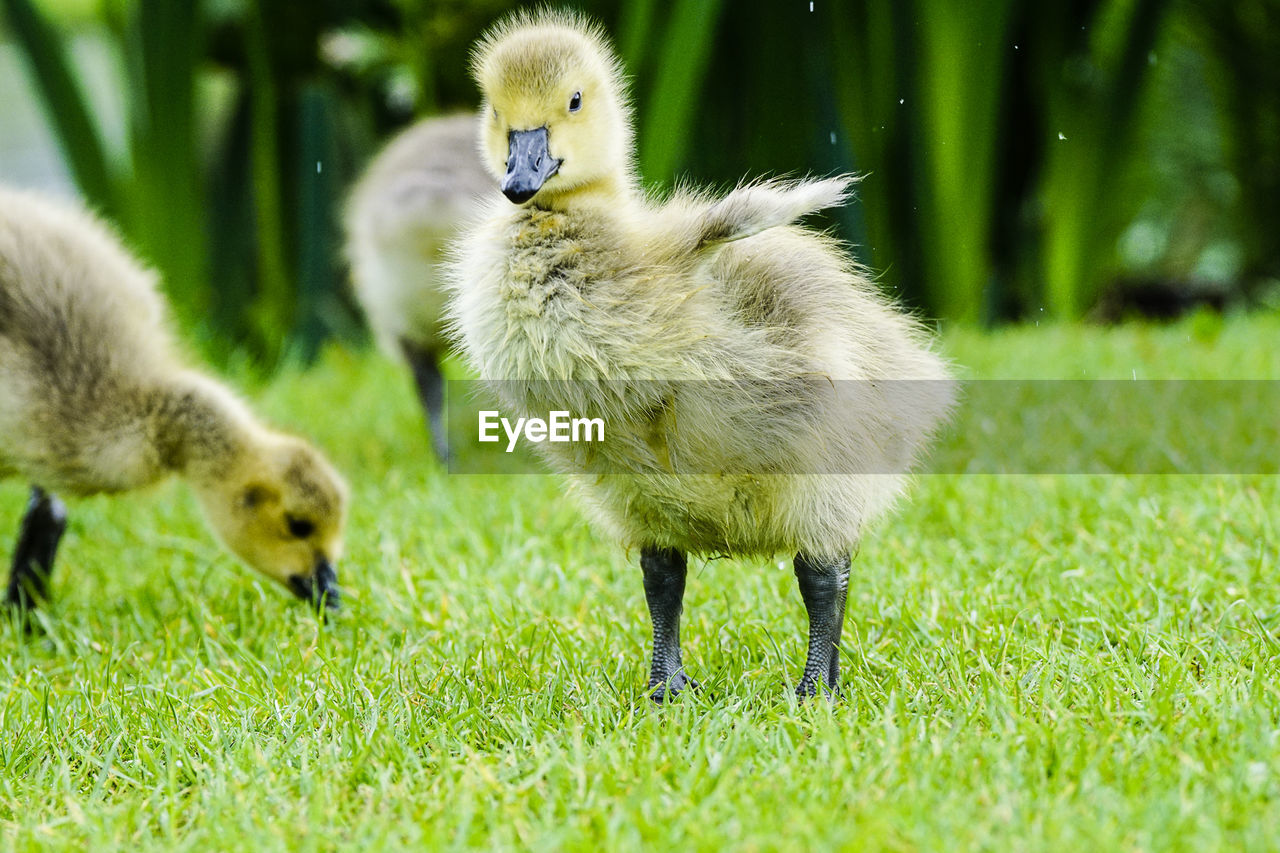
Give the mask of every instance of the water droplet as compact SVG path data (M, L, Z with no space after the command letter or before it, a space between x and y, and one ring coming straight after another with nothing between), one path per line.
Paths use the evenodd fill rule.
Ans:
M836 134L833 130L830 134L830 144L835 145L837 140Z
M1066 141L1067 137L1061 132L1059 132L1058 135L1058 139L1061 141Z
M322 165L321 161L317 161L316 164L316 171L319 175L322 171Z
M905 103L905 99L904 98L900 98L899 103L901 105Z

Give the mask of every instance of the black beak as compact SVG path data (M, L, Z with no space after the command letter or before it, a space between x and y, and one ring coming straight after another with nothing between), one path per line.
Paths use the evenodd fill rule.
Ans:
M313 574L309 576L303 575L293 575L288 580L288 586L295 595L307 601L322 615L327 611L337 612L341 607L341 595L337 583L336 570L326 558L320 557L316 562Z
M501 190L512 203L521 204L532 198L549 178L557 172L562 161L551 157L549 150L548 130L545 126L531 130L509 132L509 153L506 173L501 182Z

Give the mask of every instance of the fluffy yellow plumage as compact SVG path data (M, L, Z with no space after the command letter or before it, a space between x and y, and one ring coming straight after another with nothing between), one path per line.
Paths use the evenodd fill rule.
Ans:
M903 487L905 473L951 405L946 369L919 324L883 298L834 240L790 223L807 213L844 201L851 178L745 184L722 197L683 191L659 202L638 191L633 165L630 111L618 64L600 30L569 14L520 14L495 28L477 47L473 66L484 97L480 150L506 195L461 242L453 268L454 322L463 348L484 378L502 380L501 393L520 414L559 408L605 417L610 440L598 447L544 444L555 467L570 474L595 517L625 544L641 548L657 641L652 677L659 698L684 683L676 640L659 636L679 613L659 592L684 577L685 552L753 555L795 551L802 590L833 577L841 615L849 556L867 523L887 509ZM834 686L838 619L828 613L800 689L812 693L820 680Z
M432 444L439 458L447 457L441 361L447 346L444 334L444 249L470 215L479 199L495 191L495 182L482 166L476 148L476 120L473 114L426 118L397 135L373 159L350 194L345 212L346 248L355 294L382 349L405 358L412 369L419 396L430 423Z
M21 475L35 485L9 588L9 602L31 606L43 593L66 513L50 490L81 494L130 490L178 473L191 484L216 534L246 563L300 595L335 607L338 595L333 564L340 555L347 500L346 484L322 455L305 441L264 428L235 396L216 381L184 366L177 356L154 275L130 255L111 231L81 209L31 194L0 188L0 476Z

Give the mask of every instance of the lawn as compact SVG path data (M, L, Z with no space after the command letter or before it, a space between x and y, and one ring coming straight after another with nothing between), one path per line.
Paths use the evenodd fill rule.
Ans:
M316 438L352 480L354 500L347 555L340 568L347 609L328 625L218 551L180 483L137 495L74 501L44 636L1 625L0 837L6 849L395 849L399 848L670 849L1195 849L1275 848L1280 815L1280 582L1277 571L1280 478L1264 476L922 476L900 513L871 533L853 564L844 652L844 702L798 704L789 692L804 659L804 614L788 563L692 562L684 625L686 663L704 689L662 709L646 702L648 623L636 560L590 532L551 476L448 476L431 461L405 374L376 354L332 349L311 372L292 371L248 392L268 418ZM1280 378L1280 319L1199 317L1168 327L1052 328L947 334L944 349L971 377ZM0 532L10 542L25 499L23 483L0 485Z

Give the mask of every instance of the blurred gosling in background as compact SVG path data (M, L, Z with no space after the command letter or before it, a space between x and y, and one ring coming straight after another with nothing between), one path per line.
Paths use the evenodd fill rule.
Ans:
M430 427L432 447L440 460L447 459L447 438L443 407L443 381L439 364L447 348L443 319L445 301L443 264L445 247L485 193L496 195L496 183L483 168L476 150L476 122L473 114L424 119L396 136L372 161L350 195L345 216L347 251L355 293L380 346L387 352L404 358L409 364Z
M348 491L341 477L317 450L303 440L268 429L223 385L183 364L177 353L155 275L133 258L112 231L79 207L0 187L0 477L22 476L34 485L13 557L5 601L26 611L45 599L59 541L67 523L66 509L54 492L81 495L137 489L176 473L191 485L215 534L245 563L320 608L336 609L339 603L335 564L341 552Z

